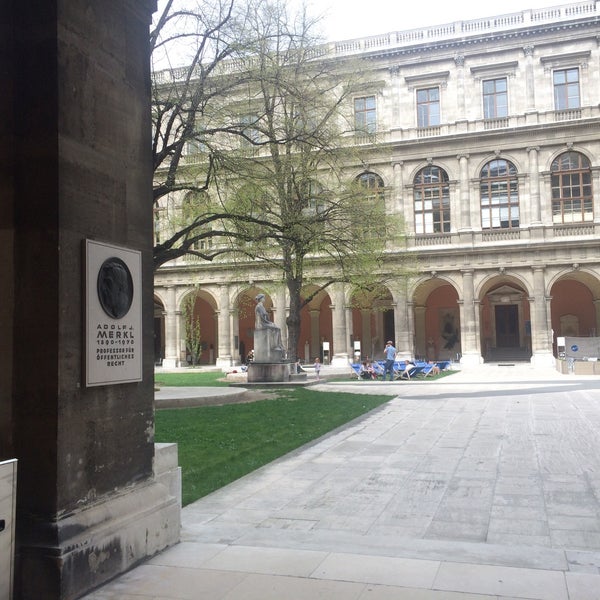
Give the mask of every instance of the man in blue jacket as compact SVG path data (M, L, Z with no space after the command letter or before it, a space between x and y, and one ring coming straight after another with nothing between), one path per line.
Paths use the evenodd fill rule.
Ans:
M394 346L392 341L388 341L384 349L385 363L383 376L383 380L385 382L388 371L390 375L390 381L394 381L394 372L393 368L396 355L396 349Z

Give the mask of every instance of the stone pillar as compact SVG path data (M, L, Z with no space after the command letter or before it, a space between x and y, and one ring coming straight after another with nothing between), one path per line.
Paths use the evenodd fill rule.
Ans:
M395 342L399 358L412 358L414 355L413 336L409 322L409 307L412 313L412 305L408 305L406 290L402 289L397 295L394 310L395 334L396 338Z
M600 331L600 300L595 299L597 300L593 300L594 309L595 315L595 327L594 336L598 336Z
M34 8L26 2L4 3L2 13L3 49L0 61L5 80L0 108L1 126L2 251L7 235L11 247L0 262L11 262L14 278L0 282L11 314L0 312L2 345L8 329L16 331L7 354L12 355L9 389L2 387L1 406L11 405L9 416L1 410L1 459L18 458L16 525L15 599L24 600L60 600L78 598L179 540L180 502L155 463L154 414L152 207L149 30L154 1L48 0ZM87 386L84 345L86 297L83 250L87 239L139 253L141 266L135 300L141 306L141 329L135 348L141 354L140 380Z
M464 74L465 56L461 54L456 54L454 60L456 67L457 89L457 114L462 116L466 115L465 100L465 84L464 82L465 78Z
M363 357L369 356L371 358L372 349L371 330L371 309L366 309L362 308L361 311L362 331L361 332L361 352Z
M350 340L354 339L354 331L353 314L352 307L348 305L345 305L346 320L347 332L347 338L346 343L348 346L348 351L352 361L353 360L354 354L354 349Z
M529 179L530 217L530 224L534 226L538 226L542 225L541 214L539 172L538 157L539 147L528 147L527 150L529 157Z
M392 166L393 168L393 172L395 207L395 213L405 215L412 214L412 211L405 210L406 206L406 202L404 198L403 164L403 161L394 161ZM408 222L406 224L407 230L411 230ZM414 222L412 228L414 231Z
M551 328L548 310L548 304L545 293L545 267L536 265L533 269L533 275L534 297L529 299L530 303L531 325L532 351L531 363L536 366L553 366L555 361L552 351L552 341Z
M460 209L460 230L466 231L470 232L472 228L471 223L470 185L468 174L468 154L457 155L459 162L459 174L460 178L459 183Z
M332 295L333 303L330 308L332 313L332 327L333 343L331 364L334 366L343 366L347 365L349 356L348 353L348 345L349 337L346 327L346 318L344 288L339 285L332 288Z
M216 362L216 366L223 367L230 367L233 363L231 336L231 317L229 292L229 288L226 284L220 287L220 295L218 317L218 354Z
M415 335L415 356L423 357L426 353L426 336L425 317L426 307L421 305L414 307L415 323L414 327Z
M534 46L528 45L523 48L525 59L525 88L526 108L526 112L536 112L535 91L535 82L533 58L534 50Z
M407 354L406 357L414 358L415 350L415 316L414 303L408 300L407 305L407 326L408 324L406 335L410 346L410 350Z
M180 351L179 322L180 314L177 310L176 301L176 290L175 286L168 286L167 293L165 311L165 356L163 360L163 367L168 368L174 368L180 366Z
M310 318L310 329L311 333L310 340L310 348L311 360L320 355L320 310L309 310Z
M278 289L275 298L276 302L272 309L273 315L273 321L280 329L284 347L287 348L288 344L287 325L286 321L288 313L286 302L286 289L282 287Z
M477 312L474 294L473 269L462 270L463 282L463 295L461 307L461 344L462 352L461 363L465 364L474 365L479 364L483 362L479 348L479 344L477 338L477 329L476 316Z

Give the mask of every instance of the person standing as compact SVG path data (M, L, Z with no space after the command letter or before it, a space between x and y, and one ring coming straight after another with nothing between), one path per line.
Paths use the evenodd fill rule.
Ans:
M390 381L393 381L394 377L394 371L393 367L396 354L396 349L394 346L392 341L388 341L385 346L384 350L385 362L383 377L383 381L385 381L388 371L390 375Z
M317 357L315 358L314 367L314 371L316 375L316 379L320 381L320 373L322 365L319 358Z

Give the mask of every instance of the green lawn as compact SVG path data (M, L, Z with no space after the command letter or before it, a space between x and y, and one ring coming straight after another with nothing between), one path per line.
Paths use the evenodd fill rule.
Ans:
M227 386L228 384L225 380L225 373L218 371L211 371L207 372L171 373L155 373L155 387L170 386L190 386L194 387L211 386Z
M289 390L279 390L276 399L249 403L174 409L156 410L156 442L177 442L182 475L183 506L203 496L344 424L384 403L394 396L388 395L367 395L312 391L309 387ZM203 382L188 385L209 385Z

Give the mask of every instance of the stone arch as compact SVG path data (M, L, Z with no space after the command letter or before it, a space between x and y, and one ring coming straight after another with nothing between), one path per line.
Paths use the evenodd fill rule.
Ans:
M494 153L486 155L479 159L473 166L473 170L472 179L479 179L481 176L481 171L485 165L495 160L504 160L513 164L517 171L517 175L521 176L528 171L528 166L521 164L523 159L522 157L516 156L510 153L502 152L498 154Z
M407 183L411 186L413 185L416 175L425 168L429 166L435 166L445 171L448 176L449 182L451 183L456 180L458 167L453 167L443 160L436 159L431 161L420 161L415 165L413 167L408 175Z
M201 288L187 288L179 298L179 305L181 313L181 329L182 350L185 354L185 359L188 364L207 365L215 364L217 356L218 341L217 302L211 293Z
M319 290L317 285L310 285L303 288L301 294L303 302L310 296L312 296L308 304L304 305L300 313L301 324L297 350L297 356L305 362L312 362L317 355L321 361L325 361L323 343L329 344L328 356L330 360L333 353L332 343L333 335L331 306L332 301L327 290Z
M554 332L553 346L556 357L556 337L563 336L597 337L600 332L599 312L600 302L600 279L596 273L577 267L569 270L564 270L559 273L549 282L550 312L551 326Z
M578 145L574 145L571 147L565 145L560 147L553 151L547 159L545 167L549 172L553 163L559 156L568 152L573 152L578 153L582 155L587 158L591 166L593 166L597 164L594 153L589 150Z
M153 312L153 337L154 365L161 365L165 355L165 304L158 293L154 293Z
M414 328L414 353L416 358L431 360L455 360L461 352L460 315L458 303L460 290L450 278L435 276L419 280L412 292Z
M386 286L381 285L372 290L352 290L349 300L349 305L351 309L351 338L353 349L355 349L355 341L360 343L361 359L378 359L383 357L383 348L387 339L394 340L395 334L394 301L392 293Z
M529 299L532 293L529 282L514 274L499 273L487 276L481 283L476 293L479 304L480 339L482 356L487 361L499 361L509 359L513 361L526 361L530 359L532 354L531 323L531 309Z

